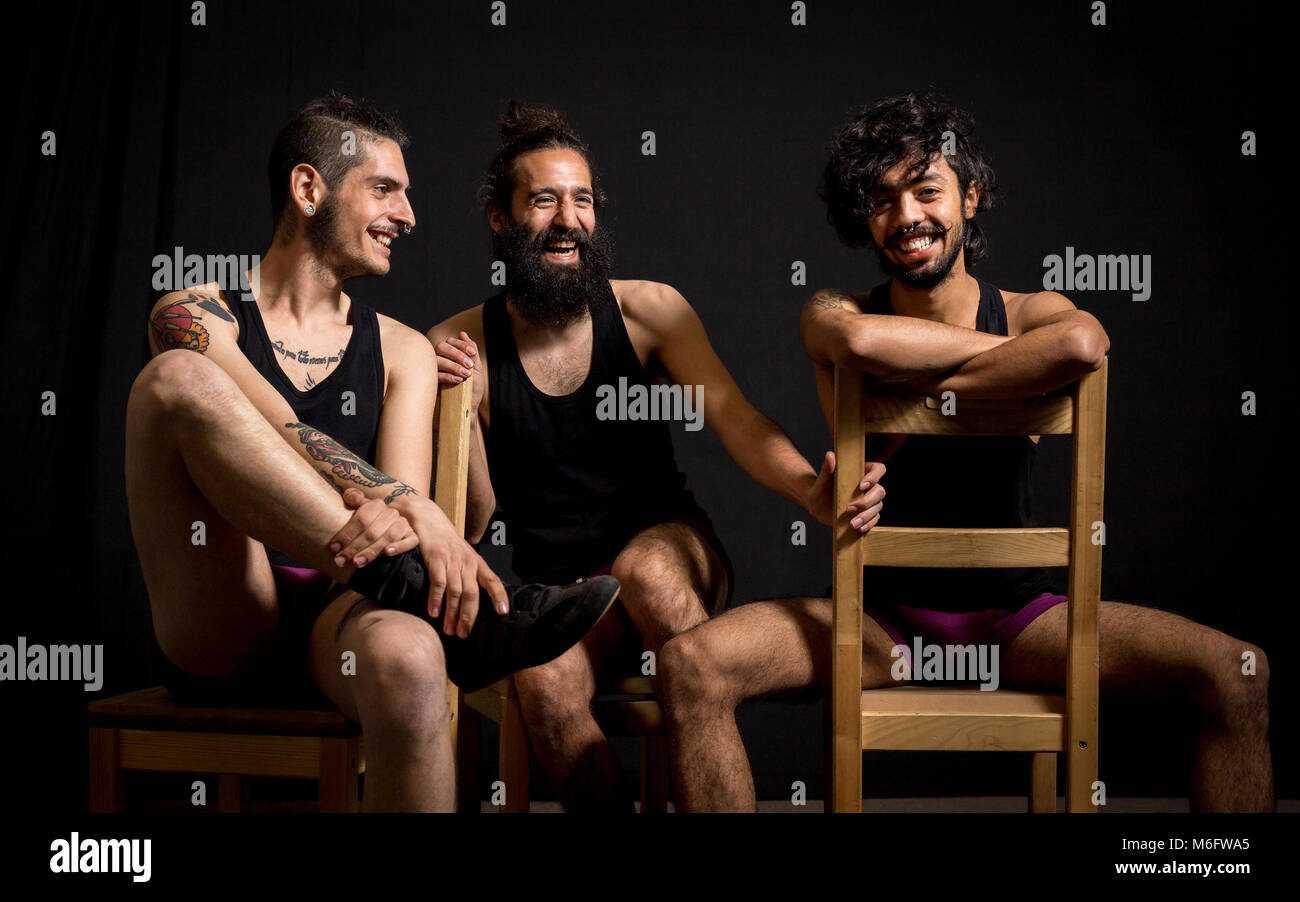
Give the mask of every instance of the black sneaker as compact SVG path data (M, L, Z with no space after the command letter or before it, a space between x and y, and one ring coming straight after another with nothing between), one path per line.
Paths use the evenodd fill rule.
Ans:
M616 600L620 586L613 576L600 576L565 587L536 585L506 586L511 612L505 615L497 614L480 586L481 606L468 638L446 635L441 628L446 607L437 619L427 616L429 577L417 549L397 556L382 557L357 572L347 585L383 607L397 609L422 617L433 625L444 644L448 677L464 692L473 692L519 670L544 664L557 658L583 638Z

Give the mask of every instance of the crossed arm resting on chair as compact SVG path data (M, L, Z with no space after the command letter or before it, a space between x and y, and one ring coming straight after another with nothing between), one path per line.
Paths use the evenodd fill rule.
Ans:
M888 282L869 297L821 290L807 302L800 322L806 349L816 366L819 398L833 430L831 402L836 366L872 374L880 380L929 393L953 392L957 399L1030 397L1065 385L1100 366L1110 343L1097 320L1057 293L1005 294L964 274L942 304L909 309L906 289L891 303ZM664 649L662 661L675 793L679 810L753 811L757 805L753 780L733 712L740 701L794 688L830 688L831 606L829 598L790 598L742 605L671 640ZM1271 767L1267 736L1267 661L1260 649L1169 612L1106 601L1100 605L1100 692L1189 701L1198 716L1192 804L1196 810L1271 810ZM962 640L1003 641L1000 678L1002 686L1061 688L1065 680L1066 610L1064 598L1045 592L1026 605L1008 599L1001 630L962 634ZM969 630L983 622L950 597L939 612L899 607L898 598L882 597L881 586L908 586L907 605L920 574L909 570L905 580L866 580L873 606L863 618L863 689L895 685L895 647L912 636L899 633L941 622ZM865 531L880 522L884 490L877 484L854 525ZM878 454L900 461L899 472L917 472L907 443L895 441ZM933 480L947 486L981 478L954 460L950 471L932 473ZM1008 334L989 334L980 328L995 321L1000 304ZM1242 652L1253 651L1258 665L1254 676L1241 674ZM884 463L874 460L865 478L876 483L884 473ZM908 506L895 484L896 508Z

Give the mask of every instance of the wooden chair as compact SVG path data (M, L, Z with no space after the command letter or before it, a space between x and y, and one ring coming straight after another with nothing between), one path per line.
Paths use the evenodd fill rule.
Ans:
M129 771L218 774L217 811L237 812L248 803L250 777L289 777L319 780L319 805L321 812L356 812L359 774L365 771L360 728L333 709L238 708L188 704L172 697L162 685L89 703L90 812L124 811L124 775Z
M1073 434L1070 528L998 529L945 529L877 526L864 538L841 516L834 527L831 729L828 810L861 811L863 750L934 750L1032 752L1031 812L1055 812L1056 754L1067 755L1067 811L1091 811L1098 752L1098 611L1100 596L1101 546L1092 542L1094 525L1102 520L1107 382L1107 362L1101 368L1058 392L1021 401L958 401L956 413L945 416L934 398L879 389L865 392L861 373L836 368L834 394L836 470L834 481L834 509L843 510L857 490L865 458L865 433L968 435ZM905 687L861 690L863 565L909 567L1069 567L1067 676L1064 695L998 689Z
M486 688L465 695L453 683L449 687L454 745L457 751L458 792L461 810L479 811L480 803L474 796L480 725L471 710L495 722L499 728L498 756L499 778L506 790L502 811L516 813L529 811L529 742L512 678L506 678ZM668 797L667 737L664 718L648 677L630 677L593 699L593 715L607 735L638 736L641 741L641 811L649 813L666 813ZM435 501L463 535L465 526L472 405L472 382L467 380L456 386L440 386L439 431L435 480Z

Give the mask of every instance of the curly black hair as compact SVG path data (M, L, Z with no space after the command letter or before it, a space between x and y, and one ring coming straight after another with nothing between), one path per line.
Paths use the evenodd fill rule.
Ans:
M886 171L904 161L913 161L911 173L920 173L938 155L942 155L947 137L951 137L954 152L946 157L963 191L973 182L979 192L976 214L992 207L998 187L995 173L973 142L974 120L940 95L911 93L902 96L887 98L858 110L833 136L828 148L829 158L818 194L828 206L828 220L848 247L872 246L873 241L867 221L873 210L873 198ZM987 255L987 242L976 219L965 222L965 264L974 265Z
M549 108L524 106L512 99L499 121L500 147L493 157L478 193L479 200L488 212L493 207L509 212L514 186L513 169L515 161L521 156L537 150L567 148L579 153L587 163L593 179L594 205L598 208L608 201L600 185L589 147L576 132L561 113Z
M288 184L289 174L296 165L306 163L318 171L329 188L335 188L349 171L364 160L364 153L342 153L344 132L353 131L358 148L376 139L388 139L405 150L410 140L394 117L344 95L334 93L308 102L278 134L268 159L267 172L273 222L278 227L289 197Z

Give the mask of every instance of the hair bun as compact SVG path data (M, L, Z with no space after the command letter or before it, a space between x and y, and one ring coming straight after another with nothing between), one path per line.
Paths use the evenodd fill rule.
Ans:
M507 109L500 119L499 132L502 144L508 145L538 133L573 135L572 130L564 116L555 110L543 107L527 107L512 99Z

